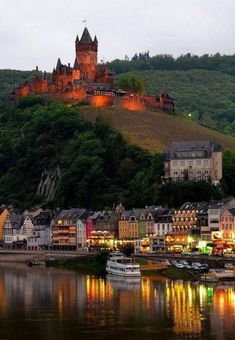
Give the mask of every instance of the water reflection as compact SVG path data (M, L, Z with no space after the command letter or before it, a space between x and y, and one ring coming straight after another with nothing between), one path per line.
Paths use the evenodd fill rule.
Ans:
M168 339L176 338L192 338L221 339L233 336L235 331L235 286L209 286L180 281L172 281L158 277L143 277L139 279L124 279L119 277L109 276L102 278L86 275L80 275L74 272L51 269L28 268L22 265L0 264L0 339L18 339L20 333L26 339L107 339L111 337L127 339L146 339L156 337Z

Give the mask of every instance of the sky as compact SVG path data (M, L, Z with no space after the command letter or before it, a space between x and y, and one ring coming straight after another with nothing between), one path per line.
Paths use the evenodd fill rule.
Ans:
M163 54L171 54L175 56L188 53L200 55L208 53L235 54L235 0L86 0L0 0L0 69L33 70L37 64L40 70L52 71L59 56L63 64L69 63L73 64L75 57L74 43L76 35L80 37L86 25L89 30L91 36L97 35L99 46L98 60L109 61L118 58L123 59L126 55L131 58L135 53L150 51L150 55Z

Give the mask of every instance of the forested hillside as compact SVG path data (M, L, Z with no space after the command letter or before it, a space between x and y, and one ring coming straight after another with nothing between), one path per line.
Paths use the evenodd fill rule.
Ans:
M217 189L209 183L201 182L171 183L164 185L160 184L163 173L163 162L162 153L151 154L144 150L127 142L119 131L110 127L100 114L88 121L83 118L86 114L85 107L68 107L59 103L46 103L39 97L22 99L17 106L2 111L0 118L0 202L9 204L13 203L16 207L29 208L35 204L44 204L44 206L63 207L83 207L93 209L103 209L121 201L127 208L136 207L141 207L152 204L163 204L178 207L186 200L207 200L219 198L226 194L228 195L235 194L235 151L225 151L224 158L224 181L221 188ZM37 194L37 190L42 177L43 172L53 170L58 167L62 175L54 198L48 199L44 194Z
M14 85L21 84L30 77L33 73L33 71L27 71L9 70L0 70L0 106L5 104L8 99L9 94L11 91Z
M130 74L135 74L144 81L145 86L145 90L148 94L157 95L162 91L169 91L175 98L177 115L186 115L190 114L192 118L207 126L235 135L235 55L229 56L222 56L218 54L213 56L205 55L200 57L189 54L175 58L169 55L158 55L150 58L149 53L141 53L135 56L130 60L115 60L108 64L110 68L115 71L119 80L123 75ZM8 70L0 70L0 105L5 103L9 93L14 83L20 83L33 74L33 72Z

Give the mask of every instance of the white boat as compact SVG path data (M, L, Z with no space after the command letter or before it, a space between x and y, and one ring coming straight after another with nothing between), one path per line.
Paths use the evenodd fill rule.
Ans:
M140 268L139 264L134 262L132 258L127 257L118 255L120 256L111 256L107 261L106 266L106 270L108 274L112 274L127 277L140 277L141 275Z

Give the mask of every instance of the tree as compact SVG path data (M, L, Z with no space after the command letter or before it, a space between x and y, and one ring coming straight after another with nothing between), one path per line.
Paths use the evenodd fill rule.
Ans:
M142 80L138 77L134 75L130 76L125 76L120 79L118 84L120 88L126 91L131 92L137 94L143 94L144 92L144 84Z

